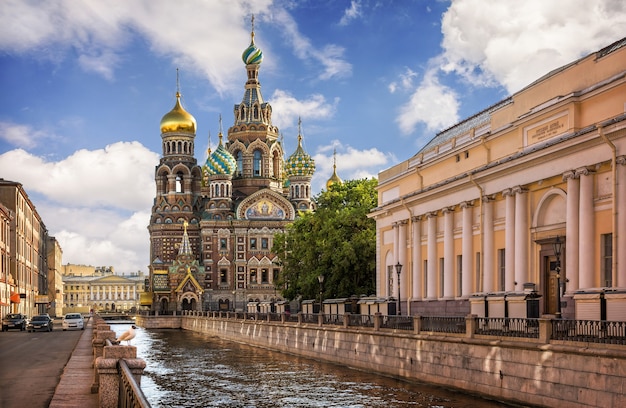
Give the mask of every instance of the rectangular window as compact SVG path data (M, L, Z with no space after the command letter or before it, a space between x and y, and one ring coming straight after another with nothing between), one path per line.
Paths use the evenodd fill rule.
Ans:
M268 269L264 268L262 270L261 278L261 282L264 283L268 283L268 279L269 275Z
M483 290L481 287L481 254L480 252L476 252L476 256L475 261L476 261L475 268L476 273L475 274L475 287L477 292L482 292Z
M388 292L387 292L389 297L393 296L393 266L391 265L390 264L387 268L388 288Z
M463 278L462 277L463 273L462 268L462 255L457 255L457 285L456 292L457 290L456 296L461 296L462 294L462 282Z
M499 291L504 291L505 289L505 249L499 249L497 250L498 258L498 281L497 285Z
M220 272L220 283L227 283L227 270L225 269L221 269Z
M226 250L227 248L227 239L225 238L220 238L220 249L222 250Z
M254 268L250 270L250 282L253 283L257 283L257 270L258 269Z
M264 249L268 249L269 244L268 243L268 238L261 238L261 248Z
M279 277L280 269L273 269L273 282L277 282L279 279Z
M431 296L431 294L427 293L428 287L428 272L427 274L428 268L428 260L424 260L423 263L423 274L422 272L423 278L423 287L422 291L425 298L426 297Z
M612 233L607 234L602 234L601 237L601 271L602 275L601 280L602 285L606 287L612 287L612 246Z
M257 242L256 238L250 238L250 249L255 250L253 249L257 249Z
M440 258L439 261L439 298L443 298L444 296L444 258Z

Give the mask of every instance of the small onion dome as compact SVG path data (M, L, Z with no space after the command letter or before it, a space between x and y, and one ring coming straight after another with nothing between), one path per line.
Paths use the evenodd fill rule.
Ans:
M336 172L336 151L334 151L333 164L333 173L331 177L327 180L326 185L327 190L330 190L330 187L335 184L341 185L343 182Z
M251 64L255 64L260 65L263 59L263 54L261 50L255 45L254 40L254 31L251 34L251 42L248 48L246 48L242 54L242 58L243 62L247 65Z
M288 177L295 176L312 176L315 171L315 163L312 157L307 154L302 147L302 137L300 134L298 137L298 146L295 152L290 156L285 165L285 171Z
M214 175L233 175L237 167L237 162L230 152L228 152L222 143L222 135L220 132L219 139L219 147L206 159L205 166L206 172L209 176Z
M161 133L176 132L183 132L195 134L196 130L196 119L182 107L180 100L181 95L178 91L176 94L176 103L174 108L169 112L163 116L160 123Z

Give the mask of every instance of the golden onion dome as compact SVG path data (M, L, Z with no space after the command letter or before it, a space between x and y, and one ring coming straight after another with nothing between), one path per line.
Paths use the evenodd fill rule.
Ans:
M336 172L336 149L334 152L333 169L333 173L331 177L327 180L326 185L327 190L330 190L331 186L336 184L340 186L343 182Z
M176 94L176 103L173 109L162 117L160 124L161 133L176 132L183 132L195 134L196 130L196 119L182 107L180 100L181 95L178 91Z

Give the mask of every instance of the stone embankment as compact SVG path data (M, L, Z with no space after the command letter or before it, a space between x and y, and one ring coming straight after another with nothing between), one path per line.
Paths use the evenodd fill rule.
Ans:
M146 328L180 328L208 334L233 341L340 364L355 368L411 380L436 384L503 401L549 407L609 407L626 406L626 346L612 345L548 340L544 338L530 339L472 335L470 330L463 334L421 332L417 333L390 329L321 325L310 323L225 318L218 315L208 316L193 312L182 316L138 316L137 323ZM541 331L550 321L540 319Z

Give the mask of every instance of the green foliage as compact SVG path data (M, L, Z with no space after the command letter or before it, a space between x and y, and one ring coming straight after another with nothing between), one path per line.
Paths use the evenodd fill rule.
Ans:
M377 204L376 179L364 179L347 181L341 184L332 185L330 190L324 191L314 198L317 207L315 212L300 213L298 218L288 227L286 234L277 234L274 238L273 252L279 255L283 270L277 286L286 288L281 292L286 299L293 299L300 296L304 299L315 299L319 297L320 286L318 280L319 275L324 275L323 292L324 298L340 298L365 294L369 295L374 293L376 236L375 221L366 216Z

